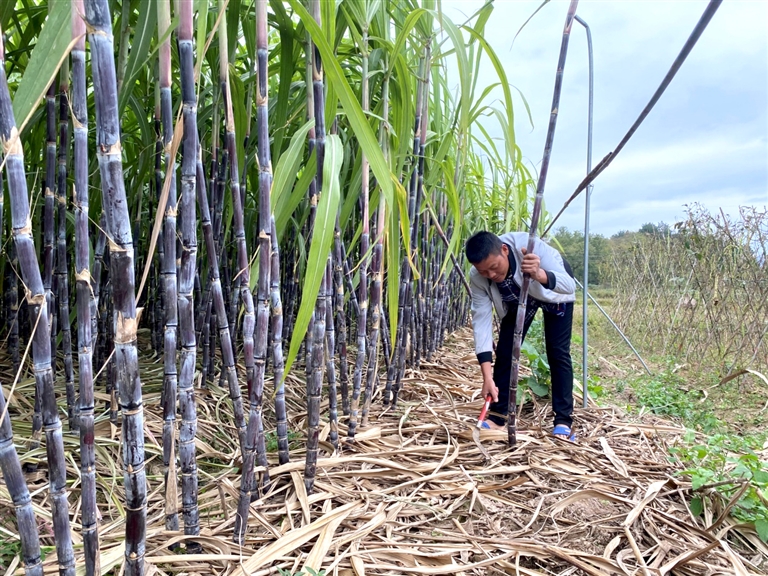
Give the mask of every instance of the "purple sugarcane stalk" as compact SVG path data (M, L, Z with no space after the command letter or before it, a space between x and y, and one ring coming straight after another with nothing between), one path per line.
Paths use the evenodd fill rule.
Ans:
M566 59L569 37L577 6L579 0L571 0L566 18L558 63L552 104L543 157L531 219L527 250L529 254L533 252L541 209L546 178L548 171L557 119L563 78L563 71ZM508 442L510 446L516 445L516 421L517 391L519 376L519 362L526 311L528 293L531 279L529 274L524 274L519 299L513 343L512 368L510 379L508 414Z

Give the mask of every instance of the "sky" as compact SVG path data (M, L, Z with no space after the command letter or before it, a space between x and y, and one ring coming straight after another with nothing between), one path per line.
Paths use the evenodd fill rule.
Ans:
M647 222L673 223L685 217L685 205L698 202L711 211L737 215L739 206L768 207L768 2L761 0L728 0L723 2L679 72L637 132L608 168L595 180L591 203L591 232L610 235L622 230L635 230ZM592 160L594 165L617 145L657 88L704 11L708 1L692 0L634 1L580 1L577 13L591 28L594 57L594 111ZM486 26L485 37L501 60L509 80L527 98L533 121L532 128L521 99L515 98L516 139L528 163L538 173L543 152L564 23L569 1L553 0L543 7L515 38L517 32L542 1L496 0L494 11ZM574 21L570 39L553 150L544 195L547 211L556 213L586 174L588 87L588 58L585 28ZM484 0L443 0L442 11L458 24L482 5ZM556 226L584 229L584 193L560 217ZM498 81L491 65L486 61L480 72L478 95L483 87Z

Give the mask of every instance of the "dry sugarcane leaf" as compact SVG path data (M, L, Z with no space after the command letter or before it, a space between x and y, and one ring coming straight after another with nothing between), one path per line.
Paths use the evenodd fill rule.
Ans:
M716 539L704 547L698 550L691 550L679 555L667 563L663 565L658 569L661 576L664 576L679 566L683 565L708 552L720 544Z
M353 509L361 505L362 501L354 501L338 508L327 514L310 524L288 532L280 539L260 550L245 562L240 564L232 576L249 576L257 569L272 562L276 559L293 551L322 532L324 527L340 518L345 519Z
M111 571L117 566L123 562L125 555L125 544L124 541L105 551L103 546L100 551L100 557L96 560L100 570L100 576L104 576ZM78 562L76 570L77 576L85 576L85 565Z
M733 551L729 545L725 540L719 542L721 546L725 552L734 569L736 576L750 576L750 575L743 563L733 552Z
M321 531L317 541L310 552L303 566L302 570L308 572L307 568L311 568L318 572L322 566L322 562L331 546L333 537L339 526L344 520L346 516L340 516L327 524Z
M304 521L304 525L310 525L310 511L308 498L303 478L299 473L300 472L294 470L290 473L298 500L302 510Z
M636 520L642 512L645 507L656 498L663 487L667 484L668 480L660 480L649 485L643 498L630 513L622 524L623 526L630 527Z
M605 437L601 437L599 441L607 458L616 468L619 473L623 476L628 476L627 468L623 461L619 459L614 451L610 446L607 441Z
M550 515L554 516L561 512L574 502L590 498L594 498L623 503L631 504L630 501L609 493L592 489L583 489L585 490L580 490L558 502L551 510Z
M603 553L603 557L609 560L611 556L620 543L621 541L621 536L617 535L607 544Z

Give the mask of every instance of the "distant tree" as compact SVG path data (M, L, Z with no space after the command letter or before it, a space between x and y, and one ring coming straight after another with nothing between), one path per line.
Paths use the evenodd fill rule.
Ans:
M566 259L570 264L576 277L581 281L584 275L584 235L582 231L571 231L564 227L560 227L555 234L553 244L560 249ZM602 271L609 258L610 248L609 240L599 234L590 234L589 275L589 285L598 285L602 283Z
M669 225L662 221L657 224L650 223L646 223L641 226L639 230L639 233L660 237L664 237L670 235L671 229Z

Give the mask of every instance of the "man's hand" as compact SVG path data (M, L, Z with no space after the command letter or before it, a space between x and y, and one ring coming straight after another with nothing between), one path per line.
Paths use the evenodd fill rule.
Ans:
M493 402L498 402L498 388L493 380L494 379L484 379L481 396L485 398L490 394Z
M492 374L492 366L490 362L485 362L481 364L481 370L483 379L482 394L482 398L485 399L490 394L494 403L498 401L498 388L495 384Z
M526 248L520 248L523 255L521 266L521 271L530 275L531 278L544 285L548 285L548 277L545 270L540 268L540 257L534 253L528 254Z

